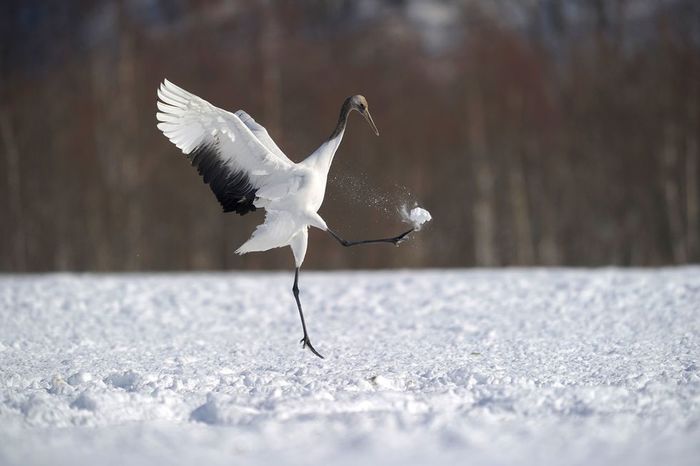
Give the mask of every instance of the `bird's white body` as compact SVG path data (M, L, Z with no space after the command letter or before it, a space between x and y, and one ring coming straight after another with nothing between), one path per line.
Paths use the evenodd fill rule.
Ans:
M301 266L305 257L308 241L308 227L312 226L325 231L327 227L326 223L318 213L324 199L330 165L342 139L343 131L337 137L325 143L303 161L291 168L288 180L280 185L264 188L258 191L255 206L267 210L265 222L257 228L252 237L235 252L242 254L258 251L264 251L274 248L290 246L293 252L296 266Z
M186 154L190 154L199 147L208 146L215 147L219 170L227 169L235 173L243 173L255 189L253 206L266 209L265 220L236 252L240 254L287 246L292 248L297 268L302 265L306 252L308 239L308 227L312 226L325 231L328 227L318 213L324 199L328 174L331 163L343 137L344 129L321 145L316 151L299 164L288 159L269 136L266 130L242 110L232 113L216 107L204 100L165 80L158 92L159 129Z

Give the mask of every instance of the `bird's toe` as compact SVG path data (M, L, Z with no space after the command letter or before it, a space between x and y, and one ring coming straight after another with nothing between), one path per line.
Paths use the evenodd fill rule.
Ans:
M313 346L308 338L309 337L305 337L300 340L303 349L308 348L313 354L322 359L325 359Z

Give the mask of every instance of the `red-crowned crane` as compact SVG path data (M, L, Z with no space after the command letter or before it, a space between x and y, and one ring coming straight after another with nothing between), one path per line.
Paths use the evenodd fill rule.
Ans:
M315 151L300 163L294 163L279 149L266 130L242 109L234 113L218 108L206 101L165 80L158 90L157 115L158 129L187 156L211 189L226 212L235 212L242 215L260 208L266 209L265 222L258 226L250 238L235 252L242 254L287 246L291 247L296 264L293 291L302 324L303 336L300 342L318 357L324 358L313 346L309 338L299 297L299 272L307 250L309 226L326 231L342 245L348 247L360 244L377 243L400 244L415 228L410 229L395 237L360 241L347 241L329 228L318 212L324 198L329 169L345 132L349 114L354 110L362 115L375 133L379 135L368 108L367 100L361 94L348 97L342 104L339 119L330 137Z

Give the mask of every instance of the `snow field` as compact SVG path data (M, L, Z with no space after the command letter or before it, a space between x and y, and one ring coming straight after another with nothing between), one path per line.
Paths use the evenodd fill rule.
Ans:
M429 271L301 273L300 289L311 340L326 358L323 362L297 345L302 334L291 290L293 273L0 276L0 465L153 464L357 464L361 461L373 464L696 464L700 449L700 267L653 270L581 270Z

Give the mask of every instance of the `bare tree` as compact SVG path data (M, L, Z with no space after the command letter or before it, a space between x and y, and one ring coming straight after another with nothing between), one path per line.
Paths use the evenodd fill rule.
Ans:
M469 80L467 96L467 124L468 146L473 165L473 175L476 188L476 198L473 205L473 212L475 232L474 250L477 264L484 266L493 266L498 265L499 261L497 254L495 240L496 222L495 191L495 176L486 143L484 112L482 101L482 96L479 86L478 77L473 77Z
M20 155L11 122L11 116L9 110L3 105L0 109L0 135L7 168L7 185L8 189L7 198L10 215L10 221L14 230L10 242L14 260L13 269L17 271L25 271L27 267L26 258L26 246L25 242L26 234L24 215L22 203L22 182L19 166Z

